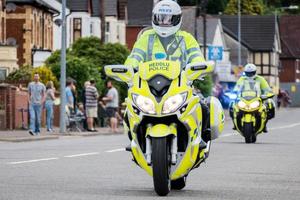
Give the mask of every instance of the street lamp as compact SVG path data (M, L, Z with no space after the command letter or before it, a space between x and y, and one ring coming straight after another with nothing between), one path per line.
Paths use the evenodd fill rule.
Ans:
M66 122L65 118L66 108L66 97L65 93L66 79L66 0L62 0L62 32L61 39L62 37L61 56L61 67L60 86L60 94L61 98L60 113L60 133L65 133L66 131Z

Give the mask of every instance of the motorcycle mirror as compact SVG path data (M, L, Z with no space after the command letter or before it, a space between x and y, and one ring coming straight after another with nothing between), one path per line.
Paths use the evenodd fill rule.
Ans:
M198 62L196 63L191 63L186 65L185 71L187 78L189 81L193 81L197 79L201 79L202 78L208 74L213 72L214 70L214 63L212 62Z
M103 68L105 69L105 73L107 76L112 78L118 81L124 82L128 84L128 85L132 84L132 80L134 75L134 71L132 67L131 66L119 65L107 65Z
M272 95L261 95L261 99L263 100L267 100L267 99L275 97L274 96L274 94L270 94Z

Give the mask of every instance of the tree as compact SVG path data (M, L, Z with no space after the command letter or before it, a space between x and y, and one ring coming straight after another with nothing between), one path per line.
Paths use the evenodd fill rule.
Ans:
M228 1L226 0L209 0L207 6L207 13L210 14L216 14L223 13L226 7Z
M259 15L263 14L264 10L264 6L262 1L260 0L241 0L241 14L248 15ZM238 13L238 0L229 0L229 1L225 10L225 14L233 15L237 15Z
M81 93L83 86L85 81L93 79L96 80L96 86L100 92L100 93L104 94L105 90L105 81L101 77L105 76L103 72L103 66L111 64L123 64L129 54L129 50L124 46L120 44L102 44L100 39L96 37L87 37L78 39L67 51L67 70L66 72L67 76L76 80L76 84L79 94ZM50 68L53 72L57 78L60 78L60 51L55 51L46 61L46 66ZM127 88L120 83L115 83L116 87L126 91L120 91L120 99L123 101L127 95Z

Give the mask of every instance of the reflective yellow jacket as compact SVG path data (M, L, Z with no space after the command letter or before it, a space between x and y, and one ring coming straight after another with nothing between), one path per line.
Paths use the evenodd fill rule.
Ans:
M170 60L175 61L179 60L181 64L182 68L184 68L186 64L190 63L199 62L204 62L205 60L202 54L198 43L192 35L184 31L178 31L175 35L175 39L168 45L166 51L164 48L158 36L153 29L151 29L144 32L136 42L133 48L131 53L125 62L125 65L128 65L137 68L139 63L153 60L162 59Z
M263 94L267 94L265 95L272 93L272 91L268 83L262 76L257 75L252 79L245 76L240 77L236 84L234 91L238 92L245 91L253 90L257 92L258 92L259 95Z

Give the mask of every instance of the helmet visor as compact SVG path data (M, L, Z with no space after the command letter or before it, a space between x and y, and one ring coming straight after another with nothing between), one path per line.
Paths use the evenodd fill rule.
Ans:
M155 25L158 26L176 26L180 23L181 19L181 14L177 15L163 14L153 14L152 20Z
M247 77L251 77L255 76L256 72L257 71L254 71L250 72L245 72L245 74Z

